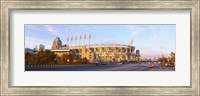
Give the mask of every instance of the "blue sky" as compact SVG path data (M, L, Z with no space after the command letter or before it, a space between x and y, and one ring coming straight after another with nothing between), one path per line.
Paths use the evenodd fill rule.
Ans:
M44 44L46 49L50 49L52 44L52 42L55 38L56 37L60 37L61 40L63 44L67 44L67 37L75 36L79 36L78 37L82 34L82 42L81 42L83 45L83 35L87 33L87 37L91 32L91 44L108 43L113 43L128 44L129 41L132 40L134 41L134 46L141 51L142 58L143 57L156 57L161 55L161 46L163 51L166 55L173 51L174 53L175 51L176 29L176 25L154 25L150 24L146 25L119 25L115 24L109 25L77 25L79 24L73 25L58 25L50 24L52 25L39 24L41 25L36 24L36 25L32 24L28 24L26 25L25 26L25 47L28 48L34 48L36 44Z

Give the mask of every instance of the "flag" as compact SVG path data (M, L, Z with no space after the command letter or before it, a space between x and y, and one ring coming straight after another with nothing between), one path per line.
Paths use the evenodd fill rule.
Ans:
M69 41L69 37L67 37L67 43Z

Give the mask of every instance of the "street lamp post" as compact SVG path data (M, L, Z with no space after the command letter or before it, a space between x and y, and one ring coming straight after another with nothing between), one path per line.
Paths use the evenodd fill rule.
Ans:
M69 63L70 60L68 58L67 62Z

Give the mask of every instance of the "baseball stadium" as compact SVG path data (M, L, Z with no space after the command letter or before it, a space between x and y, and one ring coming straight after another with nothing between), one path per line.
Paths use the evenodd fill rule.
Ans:
M71 52L75 52L77 56L78 55L82 57L80 58L87 58L87 59L90 63L101 62L114 62L129 61L134 59L134 52L135 48L130 40L129 44L93 44L73 46L66 45L62 45L62 43L58 36L53 42L52 49L51 51L54 51L54 53L60 56L64 55L62 54L67 54Z

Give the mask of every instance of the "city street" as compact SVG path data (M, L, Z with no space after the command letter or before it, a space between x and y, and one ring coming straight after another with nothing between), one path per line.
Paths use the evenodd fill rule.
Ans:
M141 64L115 64L99 65L97 66L93 64L81 65L48 65L44 66L46 65L41 66L37 65L39 66L29 66L27 67L26 65L26 71L175 71L175 67L169 67L161 66L158 64L151 68L147 68L148 65L152 65L151 64L145 63Z

